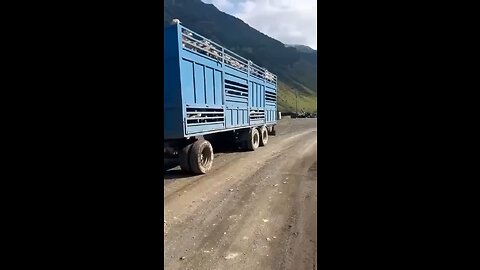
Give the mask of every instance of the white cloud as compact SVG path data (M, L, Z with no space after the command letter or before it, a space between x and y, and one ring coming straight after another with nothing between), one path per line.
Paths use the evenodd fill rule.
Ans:
M234 7L235 6L234 3L229 0L201 0L206 3L211 3L215 5L218 9L224 11L225 13L227 9L228 10Z
M257 30L286 44L296 44L307 45L317 50L317 0L239 0L201 0L206 3L212 3L220 10L239 18Z

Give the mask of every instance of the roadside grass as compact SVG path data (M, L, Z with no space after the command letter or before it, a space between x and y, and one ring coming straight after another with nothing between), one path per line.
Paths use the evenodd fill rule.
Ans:
M278 87L279 91L278 96L278 107L279 111L284 112L290 111L294 112L296 108L296 102L295 91L279 81ZM304 92L298 91L298 111L303 111L312 113L317 111L317 105L316 96Z

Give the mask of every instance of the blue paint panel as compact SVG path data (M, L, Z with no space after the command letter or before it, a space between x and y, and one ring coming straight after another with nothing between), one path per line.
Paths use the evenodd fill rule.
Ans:
M227 95L226 93L226 98L228 99L232 99L239 100L237 101L246 104L243 106L247 107L248 103L248 97L244 96L240 96L237 94L233 95L235 94L228 93Z
M248 126L248 116L247 118L248 111L247 109L237 108L228 108L230 109L226 109L226 126L227 128L238 127L243 127Z
M258 107L258 95L259 97L258 88L258 83L255 83L254 86L253 99L254 97L253 101L254 100L252 108L253 107Z
M267 120L266 118L267 123L275 122L276 120L276 108L268 110L267 111L268 115Z
M215 86L214 84L215 90L215 105L223 105L223 86L222 80L223 82L221 70L219 71L215 70L214 76Z
M238 113L239 125L243 125L245 123L244 116L244 110L238 110Z
M232 121L234 126L238 126L239 122L238 124L238 109L233 109L232 112Z
M200 53L191 51L182 47L182 40L180 32L184 27L180 24L167 27L164 31L164 101L165 139L181 138L194 135L203 135L223 131L227 129L243 128L266 123L276 124L277 107L276 102L266 101L266 92L277 93L277 86L268 82L261 78L256 78L242 71L224 65L222 61L215 60ZM263 111L264 116L260 115L258 120L250 119L250 113L252 109ZM202 115L200 119L195 119L195 113L209 112ZM211 114L211 119L205 116Z
M256 95L257 100L256 101L256 107L261 107L261 87L258 83L256 86L257 90Z
M268 86L266 86L266 90L270 92L275 93L276 91L276 89L274 88L272 88Z
M254 83L254 85L252 91L252 107L257 107L257 83Z
M255 83L251 81L249 86L248 87L248 105L249 107L253 107L253 100L255 96L254 93L255 91L253 90L255 85Z
M261 88L261 96L260 98L261 102L260 107L265 107L265 86L262 85Z
M232 74L226 73L225 74L225 80L228 80L243 84L248 85L248 83L247 79L241 78Z
M258 84L264 85L264 81L258 79L254 77L249 77L249 80L254 82Z
M256 107L256 103L257 91L257 83L253 83L253 86L251 94L252 96L252 102L251 107Z
M205 89L204 70L204 66L200 64L196 63L195 62L195 67L194 71L195 77L195 104L202 105L206 104L205 99Z
M214 82L214 78L213 76L214 72L213 68L206 67L205 70L205 77L206 97L206 104L215 104Z
M242 78L246 78L247 76L248 75L244 72L242 72L236 69L234 69L226 65L224 68L224 70L225 72L236 76Z
M190 61L186 60L182 60L181 64L182 78L182 85L183 99L186 104L193 104L195 103L194 98L195 94L194 81L194 77L193 72L194 68L194 63ZM167 77L165 80L167 81Z
M224 124L211 124L205 123L204 125L198 126L191 126L187 127L187 129L186 133L190 135L198 133L208 132L216 130L220 130L225 128Z
M243 103L235 102L227 102L229 104L226 107L226 109L245 109L249 108Z
M225 112L225 119L226 127L231 127L233 126L232 119L232 110L230 109L226 109Z
M247 107L248 102L247 101L246 99L241 98L227 95L226 98L226 100L227 106L231 106L234 105L242 107Z
M257 84L257 93L258 97L257 95L258 98L257 107L260 107L258 108L262 107L262 86L259 84Z
M164 134L165 138L176 138L183 137L183 121L182 98L182 90L180 72L179 52L178 43L174 41L178 38L178 30L175 26L164 30L164 77L170 80L164 80ZM169 40L174 42L166 42Z
M257 82L255 82L251 81L249 85L250 96L249 101L249 105L250 107L259 108L265 107L265 86Z

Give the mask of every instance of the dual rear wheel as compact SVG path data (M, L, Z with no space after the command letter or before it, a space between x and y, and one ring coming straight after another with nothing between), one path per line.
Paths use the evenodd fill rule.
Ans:
M182 170L196 174L206 174L212 167L214 155L211 143L208 140L200 139L187 145L180 150L179 157L179 163ZM265 126L258 128L251 128L250 130L242 132L239 138L244 149L253 151L259 147L267 145L268 141L269 132Z
M212 146L209 141L205 140L198 140L193 143L186 146L180 151L179 156L179 160L180 166L183 171L189 172L197 174L205 174L211 169L213 162L214 155Z
M240 139L243 145L243 148L247 150L252 151L256 150L259 146L265 146L268 142L268 132L267 127L263 126L259 128L253 128L248 131L243 133Z
M267 145L268 141L268 136L269 136L267 128L264 126L262 126L259 130L260 134L260 138L261 138L260 142L260 146L264 146Z

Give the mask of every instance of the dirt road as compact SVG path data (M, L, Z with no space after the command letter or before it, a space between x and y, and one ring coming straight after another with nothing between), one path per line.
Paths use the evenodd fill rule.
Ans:
M283 119L277 127L277 136L271 136L268 145L253 152L225 152L216 154L212 171L202 176L190 176L181 173L178 168L165 172L164 185L164 269L286 269L316 269L317 261L316 251L317 225L316 217L317 187L317 160L316 156L317 138L317 128L316 119Z

